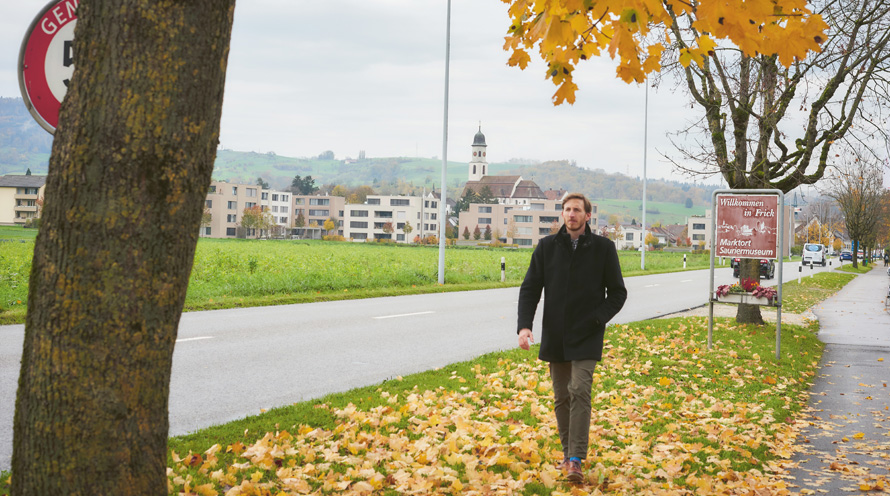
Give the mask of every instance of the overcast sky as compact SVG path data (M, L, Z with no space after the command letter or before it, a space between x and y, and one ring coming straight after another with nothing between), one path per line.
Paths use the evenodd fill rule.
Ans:
M355 157L363 149L368 157L403 156L442 157L443 142L446 0L350 0L328 1L286 0L244 0L237 3L222 118L221 146L238 151L274 152L280 155L306 157L332 149L338 158ZM642 176L645 87L625 84L614 77L614 62L607 58L594 61L575 73L580 90L575 105L552 106L551 97L556 87L544 78L541 62L522 71L505 66L509 54L501 49L508 22L505 4L498 0L453 0L448 160L469 162L471 142L480 122L487 141L489 162L503 162L512 158L576 160L579 166ZM664 133L682 128L695 116L685 96L666 87L650 91L647 174L651 178L688 179L676 175L659 153L673 150ZM18 53L25 30L45 3L41 0L6 2L0 24L0 96L20 97L16 68Z

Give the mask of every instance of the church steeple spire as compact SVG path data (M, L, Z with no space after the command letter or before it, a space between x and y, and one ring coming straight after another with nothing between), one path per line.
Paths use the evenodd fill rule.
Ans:
M486 152L487 146L484 135L481 131L481 122L480 120L478 132L475 134L472 146L472 158L468 166L468 180L473 181L479 181L483 176L487 175L487 164Z

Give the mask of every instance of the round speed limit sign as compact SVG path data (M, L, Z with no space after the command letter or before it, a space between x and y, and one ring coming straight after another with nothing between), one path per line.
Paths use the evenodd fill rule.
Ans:
M74 53L73 49L74 31L77 19L76 12L79 0L52 0L36 17L26 33L19 55L19 84L25 104L36 121L46 130L53 133L58 123L60 104L66 94L68 85L74 69Z

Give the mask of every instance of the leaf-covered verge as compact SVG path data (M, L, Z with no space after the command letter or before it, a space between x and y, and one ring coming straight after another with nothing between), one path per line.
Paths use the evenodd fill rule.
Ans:
M801 277L799 285L797 280L790 281L783 284L782 311L790 313L802 313L817 303L827 299L856 277L854 274L831 272L820 272L808 277Z
M546 364L536 360L536 353L514 350L485 355L478 359L291 406L169 440L169 494L238 495L319 494L457 494L461 493L570 494L574 488L564 482L556 465L563 460L552 411L551 386ZM713 350L706 350L707 319L676 318L609 327L605 356L594 377L593 416L585 492L619 494L738 494L739 489L769 489L774 495L787 492L780 476L782 460L790 456L797 431L794 420L808 400L806 390L816 372L822 348L815 336L816 327L783 326L782 361L774 360L775 335L769 327L740 326L727 319L716 322Z
M571 491L556 466L562 459L553 416L550 384L546 364L535 359L535 354L516 350L486 355L476 360L297 405L171 441L168 473L171 494L319 494L342 493L482 493L559 494ZM775 336L768 330L721 321L716 324L714 349L705 350L707 321L693 318L643 322L610 327L605 359L594 377L594 416L586 489L621 494L729 494L743 487L782 491L780 460L790 456L795 434L794 419L807 400L806 390L817 368L822 345L815 338L816 328L785 327L781 362L772 359Z
M860 274L866 273L872 270L877 264L864 265L859 263L857 267L853 267L852 263L848 263L850 264L845 264L840 267L835 270L837 270L849 273Z

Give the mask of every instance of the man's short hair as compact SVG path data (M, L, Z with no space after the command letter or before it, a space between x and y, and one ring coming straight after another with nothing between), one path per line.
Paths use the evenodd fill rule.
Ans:
M570 200L581 200L584 205L585 213L592 214L592 205L590 201L583 194L579 193L570 193L564 198L562 203L563 205Z

